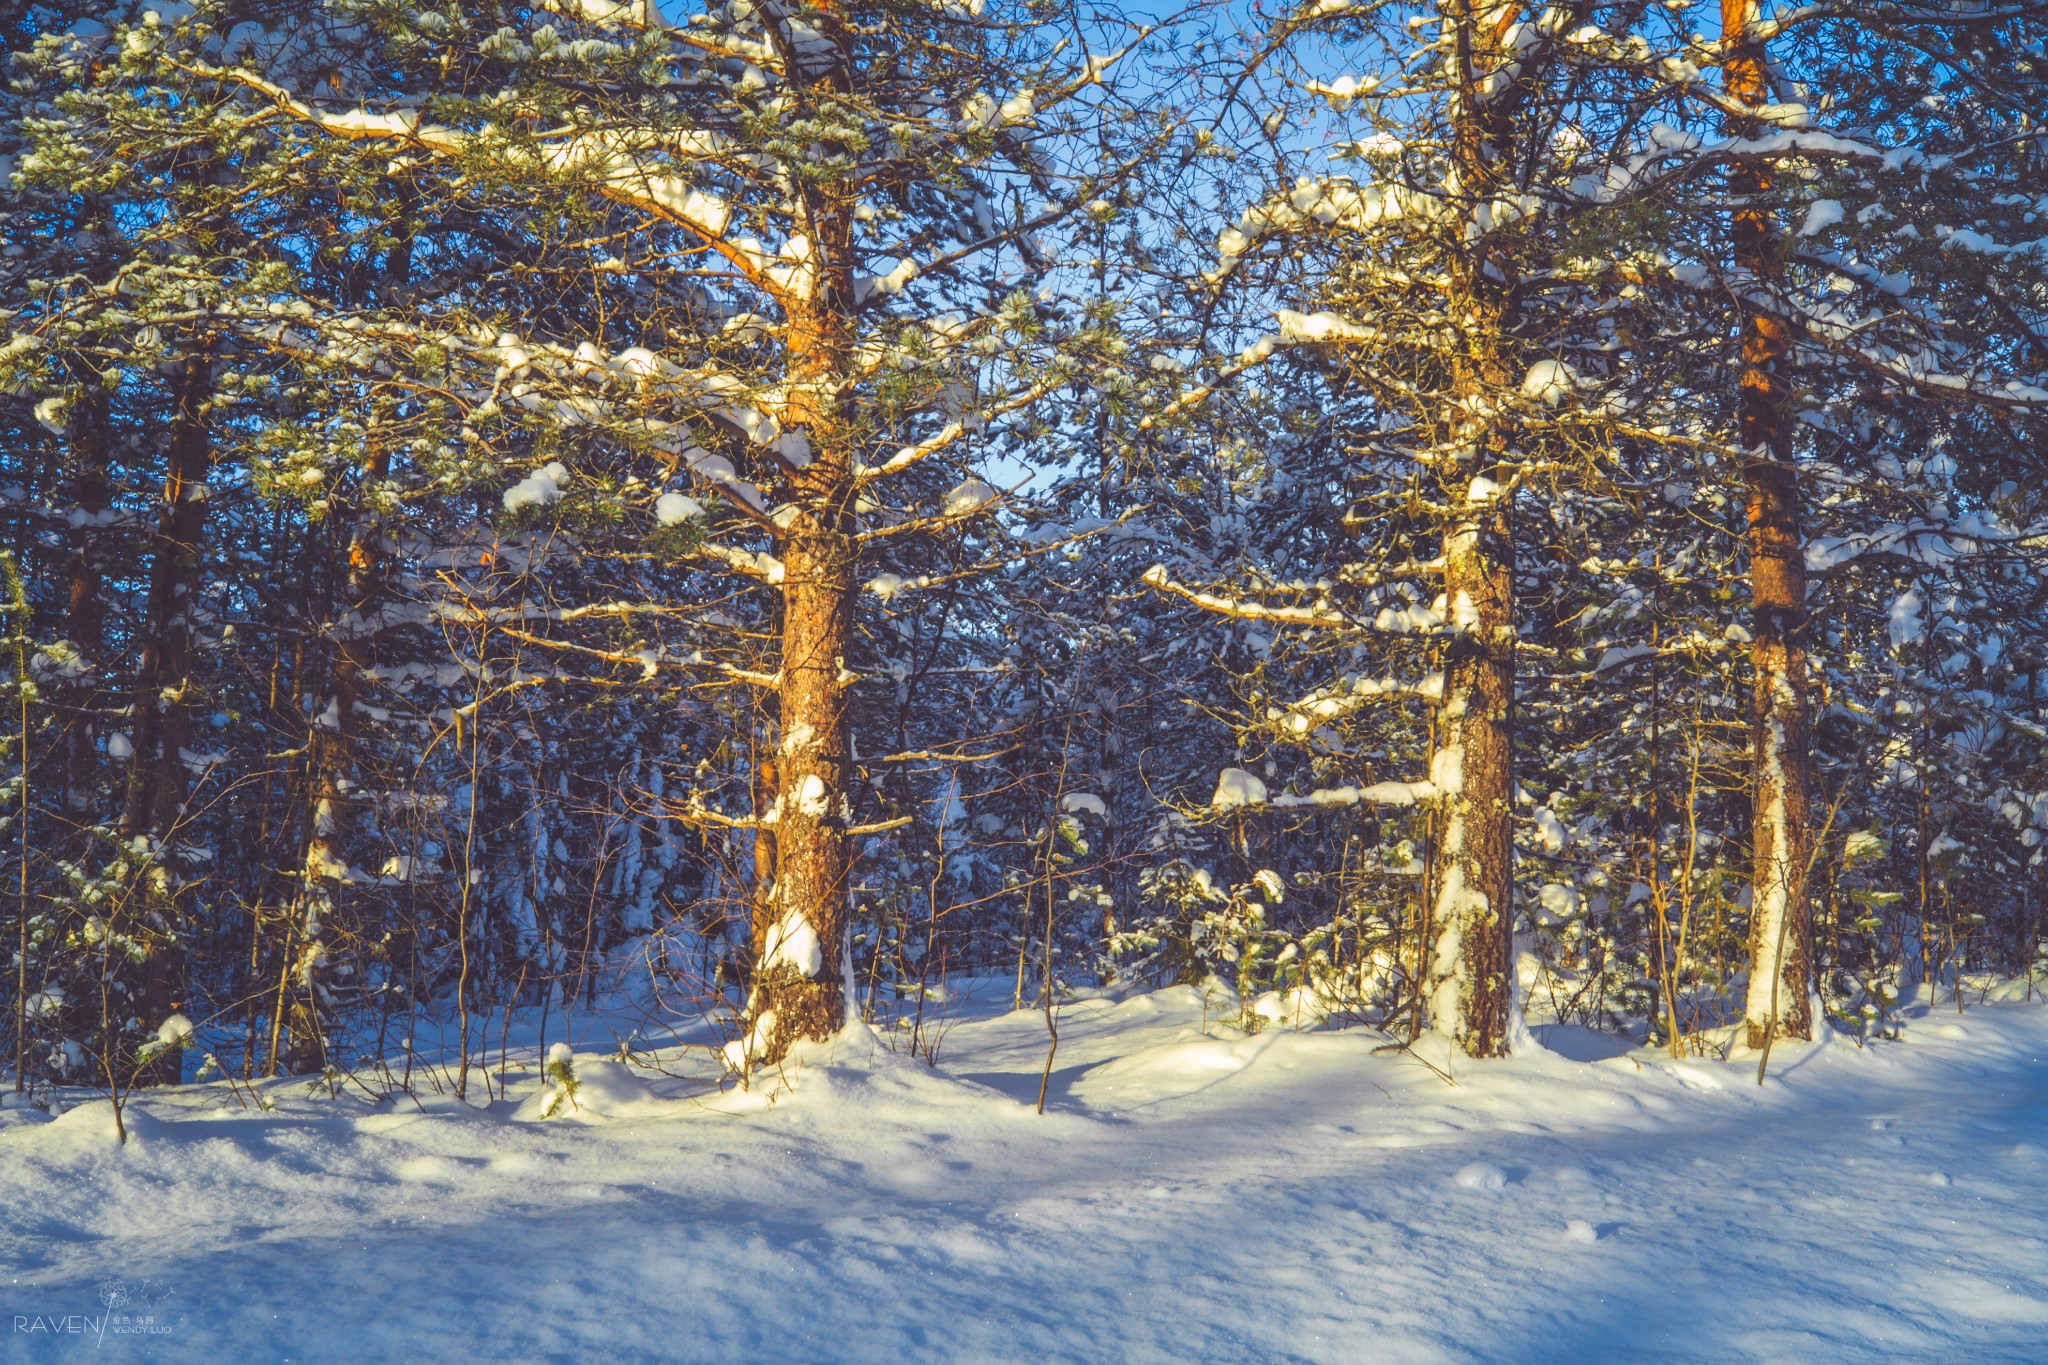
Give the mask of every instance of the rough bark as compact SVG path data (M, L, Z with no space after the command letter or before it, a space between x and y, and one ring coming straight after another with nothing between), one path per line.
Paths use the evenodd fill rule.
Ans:
M1738 418L1746 488L1746 518L1753 619L1753 771L1751 973L1745 1011L1749 1043L1760 1047L1771 1037L1811 1037L1810 908L1805 880L1811 849L1806 591L1799 487L1792 463L1787 389L1781 373L1789 346L1789 329L1784 321L1752 303L1741 322ZM1743 166L1729 176L1736 207L1732 223L1734 263L1764 290L1781 275L1777 227L1766 205L1773 184L1768 170ZM1754 107L1770 101L1764 47L1740 37L1754 15L1754 0L1722 0L1723 32L1736 43L1723 72L1727 93Z
M1452 619L1459 629L1447 652L1438 750L1432 760L1432 780L1445 789L1442 833L1431 883L1437 889L1432 914L1435 938L1430 1006L1433 1025L1449 1033L1467 1056L1493 1057L1507 1054L1512 970L1512 717L1515 651L1508 510L1504 501L1469 498L1445 536L1445 588Z
M779 788L773 890L754 927L757 958L752 1005L759 1060L774 1062L799 1038L825 1039L841 1026L845 1006L840 966L852 856L850 824L852 769L843 675L851 628L853 544L838 515L800 515L784 543L786 617L783 638ZM806 927L820 945L815 963L778 946L801 942Z

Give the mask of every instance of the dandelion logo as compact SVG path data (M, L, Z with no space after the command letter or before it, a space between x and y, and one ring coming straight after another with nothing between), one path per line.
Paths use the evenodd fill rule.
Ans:
M175 1292L167 1283L153 1279L105 1281L97 1289L97 1299L103 1311L97 1314L81 1313L14 1315L11 1326L16 1334L92 1337L96 1346L103 1345L105 1336L166 1336L173 1330L157 1309Z

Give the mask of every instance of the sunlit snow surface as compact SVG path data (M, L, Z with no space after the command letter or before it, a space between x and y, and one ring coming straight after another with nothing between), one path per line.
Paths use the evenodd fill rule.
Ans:
M307 1098L303 1081L268 1087L276 1112L221 1108L222 1089L198 1086L138 1103L128 1150L114 1148L106 1107L0 1112L0 1333L8 1359L286 1360L1232 1361L2042 1359L2048 1344L2048 1007L2023 1002L1920 1014L1899 1043L1780 1048L1760 1090L1753 1059L1674 1062L1578 1030L1547 1030L1548 1051L1497 1064L1451 1064L1455 1087L1366 1029L1237 1035L1188 989L1066 1006L1045 1117L1031 1112L1044 1055L1040 1017L956 1004L935 1072L863 1034L815 1056L775 1099L625 1073L578 1049L585 1115L540 1122L536 1076L491 1108ZM69 1314L86 1325L59 1338L19 1328ZM154 1318L155 1335L121 1334L120 1319Z

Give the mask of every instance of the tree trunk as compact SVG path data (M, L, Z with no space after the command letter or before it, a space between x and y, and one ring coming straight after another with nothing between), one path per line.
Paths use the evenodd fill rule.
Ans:
M1446 447L1461 453L1440 463L1442 495L1450 510L1443 541L1446 612L1453 634L1446 654L1444 697L1430 779L1442 790L1442 831L1431 868L1433 950L1427 986L1431 1027L1450 1036L1465 1054L1480 1058L1506 1055L1512 1004L1512 719L1516 639L1512 579L1509 428L1495 413L1502 393L1514 390L1504 342L1513 314L1512 264L1495 234L1454 255L1448 275L1447 310L1461 328L1451 376L1455 401L1440 430ZM1453 127L1454 204L1485 203L1499 188L1513 130L1505 92L1483 95L1485 74L1498 64L1502 10L1446 9L1457 39L1454 59L1462 92Z
M125 889L123 931L137 940L145 956L133 977L126 1009L150 1028L179 1006L182 997L181 886L170 848L182 821L188 786L184 755L189 743L193 650L193 613L201 581L200 550L208 504L206 481L213 453L206 423L211 397L211 361L202 354L185 360L173 385L173 411L166 461L166 472L133 692L132 760L119 828L123 843L136 850L148 849L150 869ZM139 1084L176 1083L180 1058L173 1051L137 1074Z
M348 845L357 805L365 799L357 706L363 672L377 666L389 547L383 517L376 510L375 489L390 477L391 455L385 439L373 434L359 469L358 504L351 519L342 597L329 629L331 648L324 698L318 698L307 744L307 835L298 868L299 886L288 917L285 950L298 946L290 966L289 1041L283 1058L286 1070L297 1075L321 1071L328 1060L314 976L323 963L338 966L335 924L349 876ZM409 237L396 243L375 272L367 258L338 281L342 298L351 306L366 306L379 289L402 292L409 283L413 249ZM343 925L339 937L345 941L357 938ZM358 983L366 978L356 963Z
M87 516L71 529L66 578L66 634L89 669L93 684L81 700L85 709L92 710L102 695L105 606L101 596L104 579L102 564L108 531L93 520L110 505L109 462L112 440L108 399L94 375L81 365L77 376L91 385L73 409L70 421L71 504ZM101 757L89 724L81 719L68 727L65 739L63 804L68 816L82 824L90 821Z
M799 517L784 546L786 604L781 697L781 751L775 872L768 912L754 925L757 954L752 1007L758 1060L777 1061L796 1038L827 1038L841 1026L845 1005L840 968L852 858L851 815L852 768L842 673L851 629L853 545L833 518Z
M770 922L774 919L773 900L777 869L775 828L765 825L755 829L752 845L751 888L751 914L754 923ZM753 775L753 808L764 813L775 808L779 799L776 765L771 751L755 761ZM756 746L768 742L765 724L757 721L754 725Z
M357 703L362 673L376 664L377 617L382 605L385 542L381 519L366 507L355 514L347 547L343 597L331 628L332 644L325 698L318 702L308 741L308 833L299 871L301 885L292 911L289 941L299 944L291 972L294 982L288 1021L290 1039L283 1063L294 1075L319 1071L327 1061L313 978L322 959L331 956L328 933L349 874L347 843L363 788L358 768ZM361 467L364 494L389 474L389 454L380 446Z
M781 422L810 443L809 461L790 471L794 513L781 538L783 613L772 893L753 924L756 963L749 1003L749 1060L775 1062L800 1038L829 1038L843 1025L846 1007L843 970L853 849L854 774L846 695L852 676L847 667L858 581L852 507L856 490L850 425L838 384L850 368L852 331L851 220L842 204L815 193L805 212L816 272L788 312L784 335L790 383Z
M1805 576L1798 482L1791 461L1791 434L1782 368L1790 337L1788 325L1754 302L1746 307L1741 336L1738 420L1746 486L1746 518L1753 612L1753 860L1750 941L1751 972L1745 1010L1749 1044L1759 1047L1772 1037L1811 1037L1810 906L1805 879L1811 847ZM1779 277L1778 231L1765 202L1773 184L1769 171L1741 166L1729 175L1737 207L1732 223L1735 264L1763 291ZM1753 0L1722 0L1723 32L1736 44L1723 72L1727 93L1753 107L1769 101L1764 50L1739 36L1753 16Z
M858 580L853 508L857 486L851 413L843 385L852 368L854 326L852 185L821 179L794 191L793 224L810 246L805 263L783 286L785 378L779 421L784 431L806 439L808 457L786 457L792 512L778 542L783 569L778 751L774 765L774 879L766 910L755 908L747 1061L777 1062L799 1038L824 1039L839 1031L846 1018L844 961L854 845L852 826L855 779L846 695L854 675L847 669ZM852 41L836 4L826 0L808 17L823 39L801 62L804 85L796 119L839 104L853 88ZM828 155L846 150L828 143Z
M1455 633L1447 652L1442 720L1430 777L1443 791L1443 826L1432 883L1437 889L1433 911L1435 942L1430 1001L1432 1026L1450 1035L1468 1056L1493 1057L1507 1054L1512 962L1512 720L1515 638L1512 601L1510 521L1505 501L1469 498L1445 535L1445 589Z

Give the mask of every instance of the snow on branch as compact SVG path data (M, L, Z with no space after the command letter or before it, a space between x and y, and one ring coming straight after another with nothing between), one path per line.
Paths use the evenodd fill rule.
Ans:
M494 159L532 172L580 176L597 194L687 229L721 255L751 283L781 301L799 296L809 274L798 265L776 266L755 242L726 239L732 208L719 196L700 188L672 168L683 160L715 156L731 150L724 135L705 133L636 137L617 131L564 127L538 133L533 145L422 120L416 111L323 110L270 80L244 69L203 65L184 68L195 75L262 94L293 119L340 139L388 141L438 157L455 159L487 151Z
M1432 672L1420 680L1411 682L1392 678L1377 679L1362 677L1341 679L1283 707L1268 708L1267 719L1300 734L1310 728L1353 713L1372 705L1402 702L1418 702L1432 705L1442 702L1443 676L1441 672Z
M1154 565L1141 576L1141 581L1156 591L1183 598L1210 612L1239 619L1267 621L1286 624L1345 629L1363 629L1363 623L1330 609L1299 607L1276 607L1229 598L1195 589L1175 582L1163 565Z
M1231 767L1222 770L1209 808L1216 811L1265 808L1280 809L1336 809L1361 805L1411 806L1447 795L1447 788L1432 781L1410 782L1384 781L1363 786L1353 785L1316 789L1304 794L1285 793L1270 797L1264 781L1243 768Z
M655 0L538 0L537 8L601 28L624 28L643 31L664 26Z
M878 465L859 467L855 472L856 479L864 484L894 475L953 445L966 435L984 428L989 420L1027 408L1069 381L1065 378L1049 377L949 423L932 436L904 447Z
M1361 185L1347 178L1303 179L1292 190L1247 209L1235 226L1225 229L1218 239L1218 263L1204 278L1213 286L1223 284L1255 249L1274 236L1321 228L1359 232L1403 220L1433 220L1445 213L1445 203L1440 196L1402 185Z
M1927 520L1899 523L1845 535L1814 538L1804 550L1808 573L1829 574L1867 556L1889 555L1936 567L1973 555L1989 553L2001 549L2037 549L2048 543L2048 523L2017 529L2004 526L1993 517L1976 511L1945 521Z

